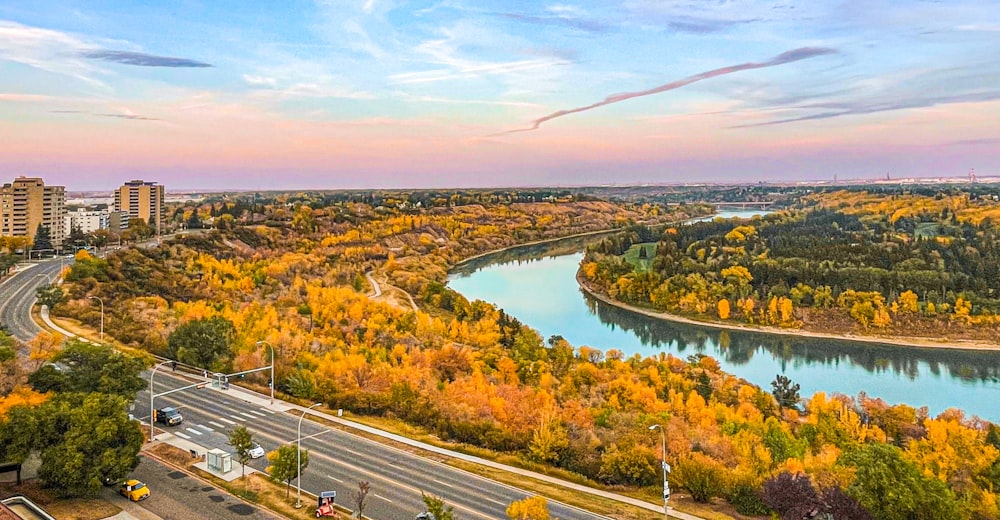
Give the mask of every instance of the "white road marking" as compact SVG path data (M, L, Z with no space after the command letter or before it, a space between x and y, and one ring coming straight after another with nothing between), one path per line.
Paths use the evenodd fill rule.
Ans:
M257 419L257 417L243 412L238 412L239 414L251 419ZM244 418L243 420L245 420Z
M267 415L254 410L250 410L250 414L251 413L255 414L261 417L267 417Z
M229 416L237 420L241 421L245 421L246 419L237 415L233 414L234 415Z
M454 487L454 486L447 483L443 482L439 480L434 479L434 483L435 482L444 486L449 487Z
M271 414L275 413L275 411L270 409L264 408L260 408L260 410Z
M191 437L182 433L178 432L174 432L174 435L184 439L189 440L191 439Z
M195 429L191 428L186 428L185 430L189 432L201 436L199 435L203 435L203 433Z
M214 429L210 428L210 427L199 424L196 424L195 426L202 429L206 430L206 432L214 432Z
M233 425L237 424L237 423L228 419L221 417L218 419L228 424Z
M392 501L388 499L377 494L375 494L373 493L372 495L377 498L391 502Z
M217 423L213 421L208 421L209 423L217 428L221 429L225 429L225 426L221 424Z
M337 478L332 476L333 475L328 475L328 479L329 478L339 483L343 483L343 480Z

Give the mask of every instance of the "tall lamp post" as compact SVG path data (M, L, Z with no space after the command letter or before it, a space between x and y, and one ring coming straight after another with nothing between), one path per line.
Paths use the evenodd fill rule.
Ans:
M659 424L654 424L656 425L649 426L649 430L659 429L661 434L661 463L663 478L663 488L664 510L664 520L668 519L669 507L668 503L670 494L667 475L670 471L670 467L665 460L665 434L663 426Z
M88 296L88 299L96 300L99 301L101 310L100 336L100 341L103 342L104 334L104 306L103 301L101 298L94 296Z
M272 345L266 341L262 340L256 342L256 345L266 345L270 350L270 362L270 402L273 406L274 402L274 349Z
M156 371L159 367L171 362L171 360L166 360L154 366L150 376L150 386L149 391L150 401L150 410L149 414L150 420L150 441L151 443L155 435L154 416L154 397L153 382Z
M297 509L302 507L301 498L301 424L307 411L322 404L323 403L315 403L303 411L297 426L297 438L296 442L297 454L297 500L295 506Z

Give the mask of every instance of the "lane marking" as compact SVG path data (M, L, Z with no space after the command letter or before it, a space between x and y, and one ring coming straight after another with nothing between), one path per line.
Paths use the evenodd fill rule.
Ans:
M267 417L267 415L254 410L250 410L250 413L252 413L258 416L263 417Z
M238 412L239 414L251 419L256 419L258 418L254 416L243 412ZM244 418L243 420L245 420Z
M191 439L191 437L180 432L174 432L174 435L184 439L189 440Z
M237 424L237 423L228 419L223 417L219 417L219 421L220 420L228 424L233 425Z
M210 427L199 424L196 424L195 426L202 429L206 430L206 432L214 432L214 429L210 428Z
M392 501L388 499L377 494L374 494L373 492L372 496L387 501L392 502Z
M337 478L332 476L333 475L327 475L327 477L339 483L343 483L343 480Z
M245 421L246 419L242 417L233 414L229 416L240 421Z
M203 433L195 429L191 428L185 428L185 430L189 432L200 436L204 434Z
M208 423L220 429L224 429L226 428L224 425L217 423L213 421L208 421Z
M276 412L270 409L264 408L260 408L260 410L272 414Z
M439 480L434 479L433 481L441 485L451 488L455 487L454 486L450 484L443 482Z

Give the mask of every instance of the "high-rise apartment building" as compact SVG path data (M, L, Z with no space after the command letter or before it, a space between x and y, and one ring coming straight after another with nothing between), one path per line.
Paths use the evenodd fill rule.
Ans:
M114 211L128 212L130 218L141 218L148 222L150 226L158 234L162 233L162 227L164 223L165 206L164 201L164 187L153 182L145 182L141 180L131 180L115 191Z
M53 246L58 248L64 240L65 200L65 186L46 186L41 178L19 176L11 183L5 183L0 190L0 234L7 236L26 236L34 240L39 225L48 228Z

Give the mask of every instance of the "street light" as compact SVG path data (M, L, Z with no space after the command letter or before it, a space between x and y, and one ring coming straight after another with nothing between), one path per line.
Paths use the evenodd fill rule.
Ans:
M103 301L101 298L94 296L88 296L87 298L99 301L101 309L100 337L100 341L103 342L104 334L104 306Z
M149 399L150 405L150 411L149 415L150 419L150 442L152 442L155 434L154 417L154 401L153 380L156 372L159 367L165 364L172 362L172 360L166 360L155 365L152 370L150 377Z
M322 405L322 403L316 403L303 410L303 411L299 421L298 421L296 445L297 451L297 501L295 507L297 509L302 507L301 500L301 424L307 411L315 407Z
M661 434L661 463L663 475L663 488L664 510L664 520L668 519L669 505L668 507L669 495L670 497L667 475L670 470L669 466L665 460L665 434L663 426L659 424L649 426L649 430L659 429Z
M271 374L270 385L270 402L273 406L274 402L274 348L266 341L262 340L256 342L256 345L266 345L270 349L271 359L270 369Z

